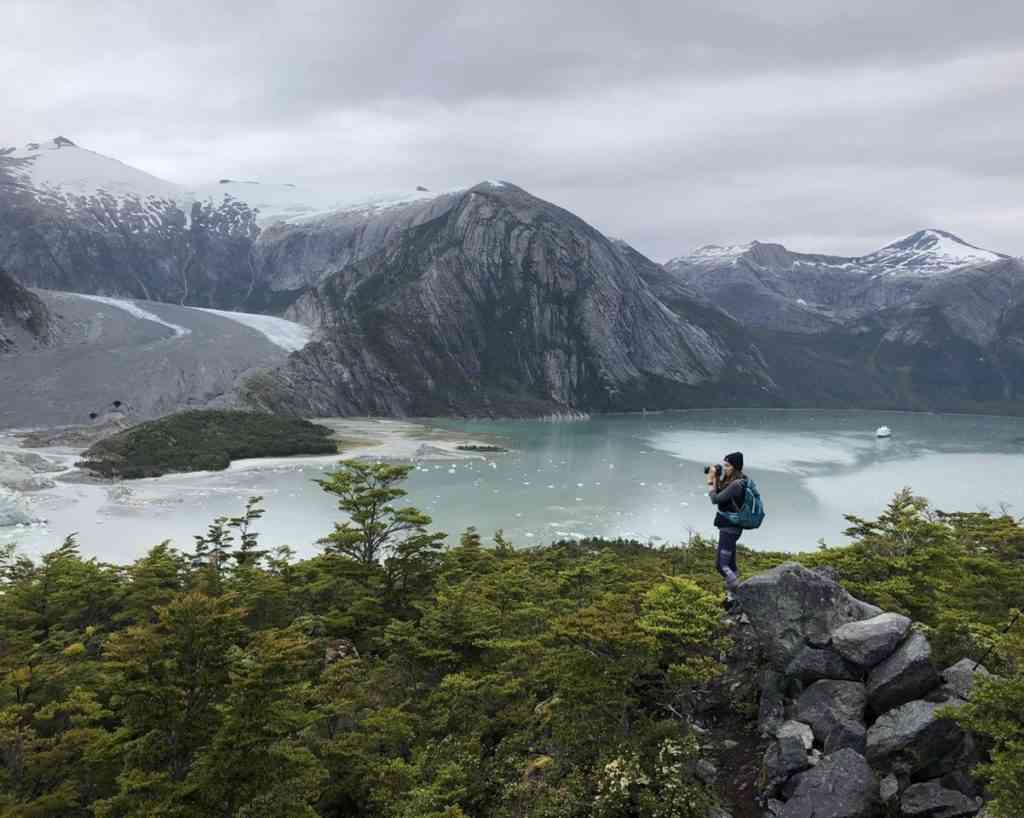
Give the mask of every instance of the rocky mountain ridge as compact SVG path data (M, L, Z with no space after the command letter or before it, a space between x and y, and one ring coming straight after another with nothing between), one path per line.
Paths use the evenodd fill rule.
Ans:
M37 296L22 286L0 267L0 354L47 346L53 341L54 331L51 315L42 300Z
M721 312L673 280L660 266L608 239L575 216L508 183L484 183L443 202L439 215L382 239L382 249L343 267L297 301L288 314L320 327L320 339L292 357L285 367L251 380L244 396L259 408L298 414L532 414L563 410L609 411L698 405L701 399L777 401L775 386L745 332Z
M908 304L922 291L956 272L1011 261L1008 255L979 248L946 231L926 228L860 258L794 252L779 244L755 242L726 248L713 246L702 247L690 255L674 258L664 266L686 283L751 326L788 331L816 332L877 310Z
M505 217L506 234L464 230L456 225L468 202L489 199L510 214L525 191L500 181L436 194L422 188L360 204L313 196L291 184L267 185L228 179L191 191L81 148L64 137L0 153L0 255L21 285L152 301L283 315L319 332L319 343L286 367L257 378L242 391L253 405L303 413L405 412L513 414L727 405L780 405L1018 412L1024 354L1024 302L1020 286L1024 262L973 246L940 230L924 230L861 258L793 253L780 245L758 243L732 248L705 248L662 268L620 240L610 240L561 209L535 199L524 209L544 214L551 229L524 229L534 217Z
M792 253L780 245L755 244L720 251L705 249L687 259L677 259L668 266L679 280L750 327L783 393L798 406L855 406L925 410L1023 412L1020 371L1024 352L1021 318L1024 307L1024 261L975 247L944 231L924 230L861 258Z

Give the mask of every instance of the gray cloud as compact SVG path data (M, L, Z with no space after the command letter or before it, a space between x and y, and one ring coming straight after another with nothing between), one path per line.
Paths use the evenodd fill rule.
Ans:
M356 195L415 186L448 187L504 177L558 203L661 260L710 241L781 240L797 249L860 253L922 226L944 227L992 248L1024 255L1024 153L1018 148L1024 122L1024 8L1008 1L976 5L934 0L845 3L805 0L631 3L597 0L503 3L331 2L198 3L0 0L0 66L6 91L0 98L1 143L16 143L58 134L182 183L227 176L326 183Z

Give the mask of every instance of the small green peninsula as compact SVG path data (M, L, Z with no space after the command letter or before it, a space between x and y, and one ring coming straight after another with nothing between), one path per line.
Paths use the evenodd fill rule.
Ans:
M85 470L105 477L134 478L154 477L173 472L226 469L232 460L250 457L274 457L336 453L339 449L330 429L301 419L279 417L270 414L228 410L193 410L179 413L135 426L98 442L85 451L78 465Z

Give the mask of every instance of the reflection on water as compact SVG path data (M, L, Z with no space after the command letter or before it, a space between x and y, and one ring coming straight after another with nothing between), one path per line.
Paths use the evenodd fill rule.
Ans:
M691 531L712 533L713 509L704 494L702 466L736 449L745 452L746 471L758 481L769 512L763 529L745 534L742 542L755 547L807 551L823 539L831 544L843 543L844 513L875 517L895 491L906 485L948 510L998 509L1003 502L1019 514L1024 507L1024 482L1000 477L1024 469L1024 421L1009 418L891 413L730 410L603 417L587 422L556 424L526 421L445 423L451 428L504 435L515 451L468 463L420 463L408 482L409 502L433 515L436 527L454 535L471 524L487 535L500 527L517 546L537 545L557 538L593 535L634 537L655 542L679 542ZM78 530L85 552L113 560L131 559L164 537L187 549L213 516L238 513L246 496L262 494L268 511L260 526L266 545L289 544L307 556L338 516L333 501L311 481L322 475L324 466L292 464L263 470L175 476L131 483L129 493L109 498L108 489L82 485L63 489L63 496L38 496L39 512L51 520L47 531L19 535L32 552L53 546L64 534ZM893 438L876 440L873 430L884 424L893 428Z

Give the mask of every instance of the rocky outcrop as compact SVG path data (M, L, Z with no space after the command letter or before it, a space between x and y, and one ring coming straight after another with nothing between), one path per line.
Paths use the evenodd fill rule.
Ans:
M798 652L785 668L785 675L796 679L806 685L822 679L855 681L863 677L864 672L838 654L833 648L816 648L806 645Z
M775 389L745 331L719 310L680 287L657 265L622 248L570 213L509 184L484 183L462 193L432 220L403 229L373 254L348 264L298 301L294 310L319 326L321 340L293 356L284 367L251 381L243 395L254 408L305 416L352 414L545 414L565 410L610 411L707 405L711 400L774 402Z
M821 760L817 766L796 776L790 795L779 813L779 818L878 818L880 805L879 786L876 775L862 755L851 749L843 749Z
M847 746L864 753L865 728L863 724L867 698L864 684L858 682L821 680L808 687L800 696L796 704L796 719L811 726L815 740L821 744L827 752Z
M842 625L870 618L882 612L877 608L854 598L837 583L822 573L808 569L797 563L790 562L751 578L739 587L737 595L742 610L746 612L759 635L770 667L782 672L807 647L827 647L833 631Z
M870 619L847 624L836 629L832 635L832 642L835 650L844 658L853 663L862 667L873 667L891 654L905 637L911 625L911 620L899 614L884 613Z
M900 802L900 808L903 816L907 818L959 818L976 815L981 806L980 799L968 797L955 790L946 789L936 782L928 782L911 785L904 792Z
M29 350L47 346L53 342L54 332L53 320L45 304L33 293L22 286L2 268L0 268L0 353Z
M868 677L868 694L872 710L877 713L883 713L899 705L924 696L936 687L940 680L931 660L931 649L928 640L922 634L914 632L908 637L894 653L872 670Z
M965 659L939 673L933 665L928 640L906 616L883 612L848 595L831 575L788 563L745 581L736 591L739 614L755 633L767 666L760 679L762 731L772 736L763 759L761 802L765 816L903 816L969 816L982 808L981 789L971 770L983 758L972 737L949 718L947 709L963 705L985 669Z

